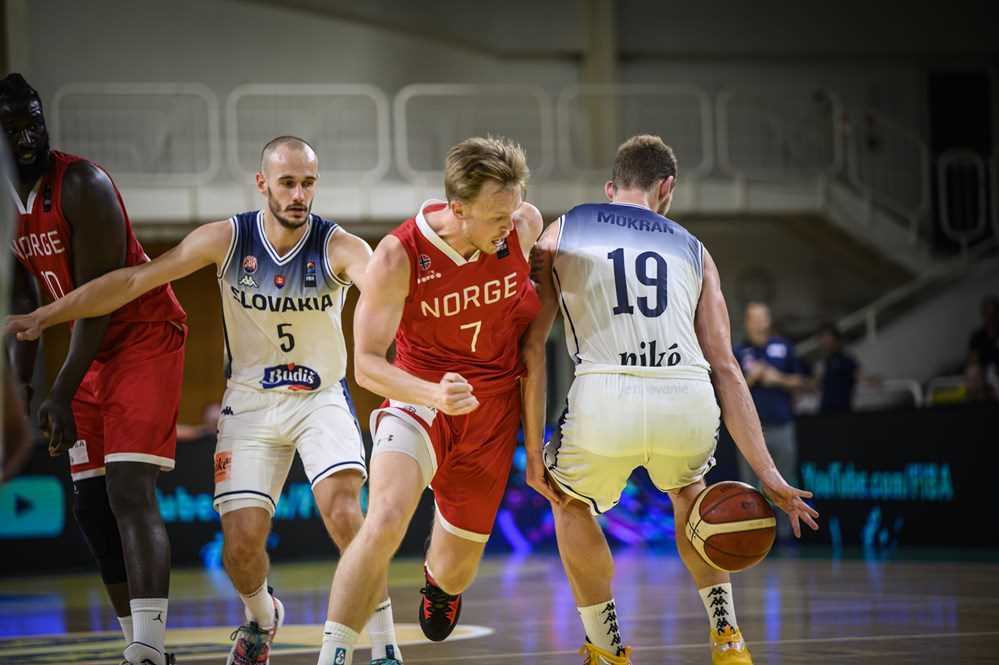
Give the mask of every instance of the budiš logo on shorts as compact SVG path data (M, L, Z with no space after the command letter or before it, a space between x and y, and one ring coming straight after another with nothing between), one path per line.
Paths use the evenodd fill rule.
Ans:
M269 389L285 387L293 391L312 391L318 389L321 384L321 378L317 372L305 366L289 363L265 368L261 384L264 389Z

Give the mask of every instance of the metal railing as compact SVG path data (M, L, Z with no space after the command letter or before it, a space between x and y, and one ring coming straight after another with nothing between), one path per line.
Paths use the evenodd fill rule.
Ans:
M719 94L716 108L719 166L725 174L753 179L792 180L808 179L836 173L842 168L843 160L840 117L842 113L841 104L836 96L823 89L753 89L726 89Z
M225 104L227 135L226 144L229 166L234 177L240 178L258 170L261 146L276 136L290 134L299 136L315 146L321 157L321 169L339 180L345 179L363 184L372 184L381 180L390 169L391 149L389 136L390 114L388 99L381 90L373 86L357 84L249 84L237 87L229 95Z
M138 84L73 84L57 91L51 121L55 144L103 162L119 179L151 186L197 186L217 175L224 152L231 176L240 179L257 168L260 145L279 134L295 133L315 143L323 156L323 171L362 185L377 184L389 175L393 160L400 176L416 184L439 183L446 149L466 136L496 132L516 140L526 147L534 176L570 179L603 176L618 141L636 132L657 132L676 148L684 175L709 176L719 173L745 180L823 183L837 176L873 204L895 212L914 233L928 209L929 150L918 136L871 110L850 116L834 92L805 86L764 89L728 89L713 97L700 87L655 85L567 86L556 99L533 85L413 84L400 90L392 101L376 86L349 84L252 84L235 87L221 108L210 90L198 83ZM225 136L220 131L220 118L225 117Z
M691 86L635 85L573 85L563 90L558 97L557 110L560 167L565 174L606 177L609 163L618 145L629 137L640 133L662 135L677 153L682 175L698 176L710 174L715 162L713 108L710 96L704 90Z
M120 181L143 185L194 186L214 177L220 168L221 145L219 130L219 104L213 92L200 83L77 83L61 87L53 97L48 120L53 144L69 152L81 153L105 167Z
M395 96L395 148L397 168L404 177L415 182L440 181L447 150L453 145L470 136L496 134L515 140L523 146L530 158L532 174L542 176L552 171L555 160L554 106L549 95L540 87L525 85L484 85L414 84L405 87Z
M900 217L907 226L914 241L918 236L919 227L929 212L930 200L930 159L928 146L918 135L876 111L866 109L860 114L846 116L846 180L867 199Z
M965 253L970 245L984 237L988 229L990 213L987 200L989 176L984 158L973 150L948 150L939 156L937 161L939 216L941 229L947 237L957 243Z

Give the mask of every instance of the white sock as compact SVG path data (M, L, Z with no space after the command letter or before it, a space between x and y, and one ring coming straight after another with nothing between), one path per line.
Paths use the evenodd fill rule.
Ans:
M371 641L372 654L370 659L375 660L381 658L394 658L401 661L401 652L396 642L396 638L391 600L387 599L376 607L366 626L367 633Z
M350 628L342 624L326 621L324 627L322 645L317 665L351 665L353 656L354 646L358 640L359 634Z
M130 601L133 632L133 640L125 651L125 658L131 662L140 662L144 659L148 659L155 665L165 665L165 640L168 606L168 598L137 598Z
M116 617L121 627L126 644L130 644L134 639L132 618L130 615L123 617Z
M623 654L623 642L620 634L615 602L613 598L606 602L586 607L577 608L582 620L587 637L592 644L616 656Z
M274 626L275 618L275 606L273 598L268 589L268 584L266 578L263 583L256 591L248 595L239 594L251 620L256 622L259 627L264 630L268 630Z
M698 589L706 610L712 630L720 632L730 625L735 632L738 628L734 605L731 583L725 583Z

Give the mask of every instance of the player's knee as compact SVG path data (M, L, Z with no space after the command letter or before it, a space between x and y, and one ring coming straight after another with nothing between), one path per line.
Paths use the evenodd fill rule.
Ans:
M452 595L464 592L473 583L478 571L478 561L450 560L439 562L435 561L430 563L434 578L440 587Z
M369 539L373 541L379 550L395 551L401 543L408 527L408 516L405 511L390 506L386 506L378 511L369 513L366 519L365 530Z
M266 548L266 543L270 525L270 516L266 511L253 508L243 508L226 513L222 515L223 538L223 556L228 564L240 565L255 560Z
M107 492L111 509L117 519L128 519L144 516L150 516L153 512L158 518L159 512L156 504L155 491L155 475L137 474L118 472L111 473L110 469L106 478Z
M357 496L339 498L323 509L323 519L329 533L335 543L342 551L355 537L363 522L363 517Z
M265 550L266 546L265 542L257 539L238 535L234 536L227 535L224 539L223 553L223 557L227 565L233 565L240 567L253 561L261 555Z
M119 533L115 516L112 510L103 478L91 478L75 483L73 506L73 513L100 571L103 581L107 584L119 584L127 581L126 571Z

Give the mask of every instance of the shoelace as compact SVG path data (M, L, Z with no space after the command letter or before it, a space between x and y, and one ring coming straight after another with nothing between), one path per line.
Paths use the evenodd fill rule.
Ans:
M444 591L428 585L420 590L430 604L433 612L447 612L451 610L450 604L458 597L450 596Z
M259 655L261 650L266 644L265 638L268 632L259 628L255 623L242 625L230 634L230 640L236 640L241 632L250 636L252 640L248 639L243 642L247 645L245 656L255 663Z

